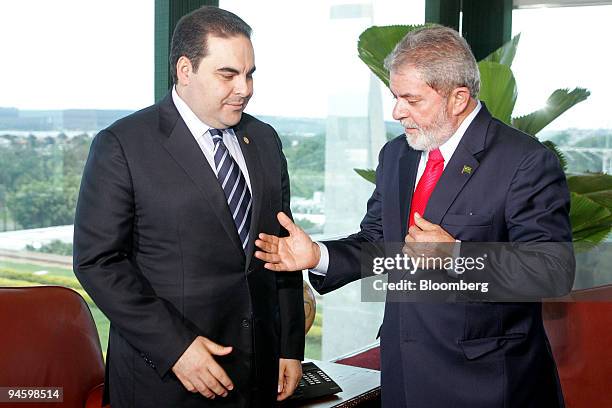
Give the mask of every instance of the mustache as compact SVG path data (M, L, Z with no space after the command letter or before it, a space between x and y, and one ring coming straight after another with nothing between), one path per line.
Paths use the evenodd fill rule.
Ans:
M421 127L414 122L406 119L400 121L401 125L405 128L414 128L418 130L423 130Z

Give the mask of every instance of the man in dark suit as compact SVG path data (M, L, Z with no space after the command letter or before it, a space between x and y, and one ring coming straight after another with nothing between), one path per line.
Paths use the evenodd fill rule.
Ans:
M265 270L261 261L253 257L256 232L283 234L274 214L280 211L289 214L290 191L286 163L278 136L272 127L242 112L252 95L255 66L249 26L236 15L214 7L203 7L180 19L172 38L171 53L174 87L162 101L116 122L95 137L83 176L76 214L74 270L82 285L111 322L104 399L115 407L269 407L292 394L300 379L304 345L304 316L301 272L281 276Z
M279 221L291 234L284 239L261 233L255 244L263 250L255 253L272 271L311 269L310 278L318 292L326 293L362 277L361 259L363 244L405 242L409 254L411 245L425 242L439 247L443 243L459 250L459 254L473 242L543 243L572 241L569 217L569 195L564 174L555 155L536 140L494 119L477 97L480 83L477 64L467 44L456 31L443 27L431 27L408 33L386 60L390 75L390 88L397 101L392 115L405 127L405 134L387 143L381 150L376 175L376 185L359 232L341 240L315 243L283 214L279 214ZM389 291L381 332L382 401L384 407L560 407L563 402L555 365L543 327L540 303L425 303L389 301ZM525 265L521 256L506 250L499 259L490 261L498 266L515 265L514 276L523 277L534 271L544 271L551 294L562 295L572 288L574 269L572 249L539 253ZM453 280L453 270L427 272Z

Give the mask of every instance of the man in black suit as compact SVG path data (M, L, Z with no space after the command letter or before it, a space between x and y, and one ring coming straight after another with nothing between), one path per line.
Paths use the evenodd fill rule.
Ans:
M74 271L83 286L111 322L104 399L114 407L269 407L292 394L301 377L301 361L304 349L304 316L301 271L281 276L265 270L261 261L253 257L255 235L260 231L277 235L283 232L274 215L280 211L290 214L289 179L279 137L272 127L243 112L253 92L254 53L250 39L251 28L235 14L213 7L203 7L180 19L172 38L171 57L174 89L160 102L114 123L95 137L85 169L76 212Z
M278 214L279 220L291 235L284 238L261 234L255 244L263 250L255 253L272 271L311 269L310 278L318 292L326 293L362 277L360 260L366 243L406 243L405 252L415 254L414 245L428 243L424 248L442 249L440 242L452 247L453 256L459 256L475 242L530 243L568 243L572 239L568 213L570 198L564 174L555 155L535 139L493 118L482 103L477 100L480 82L477 64L469 47L456 31L443 27L431 27L408 33L386 60L390 75L390 88L396 100L393 116L402 123L407 133L387 143L381 150L376 175L376 185L359 232L341 240L315 243L284 214ZM540 303L421 303L391 300L389 291L380 334L383 407L500 407L563 407L563 399L552 354L543 327ZM557 250L522 256L505 248L487 261L498 269L512 267L508 289L521 289L512 286L514 280L527 283L532 279L543 283L547 295L563 295L572 288L575 259L570 247L567 251ZM454 270L426 271L426 275L453 281Z

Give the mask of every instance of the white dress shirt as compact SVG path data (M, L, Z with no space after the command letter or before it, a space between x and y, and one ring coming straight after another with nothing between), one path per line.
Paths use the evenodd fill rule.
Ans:
M172 88L172 99L181 117L184 121L200 148L213 171L217 174L217 171L214 160L214 143L211 135L209 131L212 127L202 122L189 107L185 101L177 93L175 87ZM236 161L246 180L249 190L252 192L248 170L243 154L236 136L232 128L220 129L223 134L223 142L227 148L230 155Z
M444 168L446 167L467 129L481 108L481 104L479 100L477 105L473 111L465 118L456 131L439 149L444 159ZM316 242L320 249L320 258L319 262L315 268L310 270L311 273L324 276L327 272L329 265L329 252L326 246L320 242ZM420 179L424 172L428 158L429 152L425 151L422 151L420 160L419 162L415 184L415 190ZM458 244L454 252L458 253Z

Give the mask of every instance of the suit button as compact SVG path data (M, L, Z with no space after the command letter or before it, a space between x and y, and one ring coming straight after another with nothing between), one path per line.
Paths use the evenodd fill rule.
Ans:
M241 324L242 327L244 328L248 328L250 327L250 323L248 319L242 319Z

